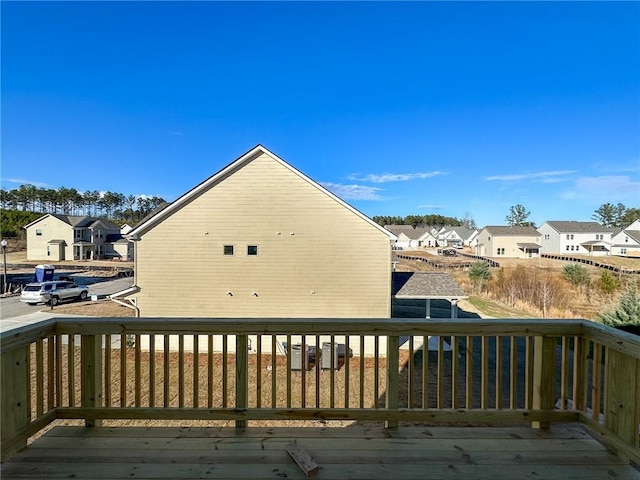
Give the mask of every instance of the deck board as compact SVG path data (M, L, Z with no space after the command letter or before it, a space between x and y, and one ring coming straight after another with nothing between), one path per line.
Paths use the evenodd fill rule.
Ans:
M640 473L607 450L578 425L555 426L548 432L522 427L401 427L392 431L377 427L317 428L272 428L104 427L56 427L1 465L2 480L23 478L135 479L301 479L306 478L286 452L286 444L295 438L319 465L318 479L460 479L595 479L640 479Z

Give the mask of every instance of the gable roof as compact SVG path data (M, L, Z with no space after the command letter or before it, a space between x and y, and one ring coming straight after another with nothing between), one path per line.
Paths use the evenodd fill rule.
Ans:
M263 154L265 154L278 163L353 213L387 236L391 239L396 239L396 235L376 223L365 215L295 168L261 145L257 145L234 161L163 208L144 219L132 230L125 237L135 240L193 200L209 190Z
M541 235L534 227L528 226L485 226L484 229L488 231L491 235L496 236L535 236L537 237Z
M56 214L49 213L42 216L23 227L25 229L35 224L48 217L52 217L74 228L86 228L96 226L93 224L102 223L107 228L117 230L121 229L117 225L107 219L87 216L80 216Z
M613 230L596 222L562 221L547 221L546 223L558 232L561 233L611 233Z

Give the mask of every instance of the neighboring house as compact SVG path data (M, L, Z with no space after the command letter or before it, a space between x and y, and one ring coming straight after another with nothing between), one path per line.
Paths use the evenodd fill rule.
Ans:
M540 233L534 228L530 226L485 226L478 234L476 238L474 247L477 255L491 257L528 258L537 258L540 254Z
M640 257L640 219L634 222L626 228L612 237L612 241L611 254L614 255Z
M416 249L424 247L436 247L436 240L432 233L430 228L415 228L410 225L386 225L383 227L397 236L397 239L391 247L395 250L407 250Z
M603 226L596 222L562 221L546 221L538 230L540 234L543 253L560 254L582 254L598 256L609 255L612 244L613 229Z
M120 233L120 228L109 220L94 217L47 214L25 226L27 242L27 259L41 261L84 260L94 260L112 257L120 255L122 251L127 251L127 247L117 243L124 240Z
M290 318L389 318L391 313L392 242L396 240L395 236L262 146L258 145L163 209L136 226L126 237L135 242L135 287L129 295L143 317Z
M410 225L385 225L384 228L392 233L396 236L396 239L392 245L392 249L397 250L404 250L412 248L412 238L414 230L414 227Z
M438 246L442 247L461 246L465 245L470 246L472 241L474 240L477 235L478 231L469 229L465 227L459 226L454 227L450 226L444 226L438 233Z

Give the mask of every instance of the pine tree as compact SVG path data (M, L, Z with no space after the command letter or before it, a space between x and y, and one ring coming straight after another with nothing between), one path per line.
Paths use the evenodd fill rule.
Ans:
M621 295L617 306L612 311L604 313L600 315L600 321L604 324L617 328L629 326L636 326L640 327L640 296L638 293L637 287L634 285L629 288Z

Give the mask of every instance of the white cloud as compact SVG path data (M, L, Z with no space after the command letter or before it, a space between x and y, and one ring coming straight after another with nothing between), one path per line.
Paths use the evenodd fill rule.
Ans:
M442 210L446 208L445 206L441 205L420 205L416 208L420 209L437 210Z
M382 197L376 193L382 190L379 188L357 185L338 184L327 182L323 182L322 185L323 186L339 197L345 200L371 200L375 201L382 200Z
M582 177L576 179L573 190L564 192L562 196L566 199L578 199L589 200L595 204L611 202L630 202L632 207L638 205L640 201L640 182L633 180L628 176L620 175L616 176Z
M45 188L50 188L50 185L44 182L41 182L23 179L10 178L6 178L1 180L4 182L12 183L16 184L23 185L32 185L36 187Z
M404 174L392 174L388 173L384 174L369 174L364 176L360 176L356 174L349 175L348 179L351 180L375 183L382 183L403 181L407 181L417 179L424 179L447 174L446 172L435 171L433 172L414 173Z
M515 181L539 179L545 183L556 183L563 180L556 179L555 177L573 174L577 172L573 170L565 170L561 171L554 171L520 174L497 175L495 176L485 177L485 180L492 181Z

